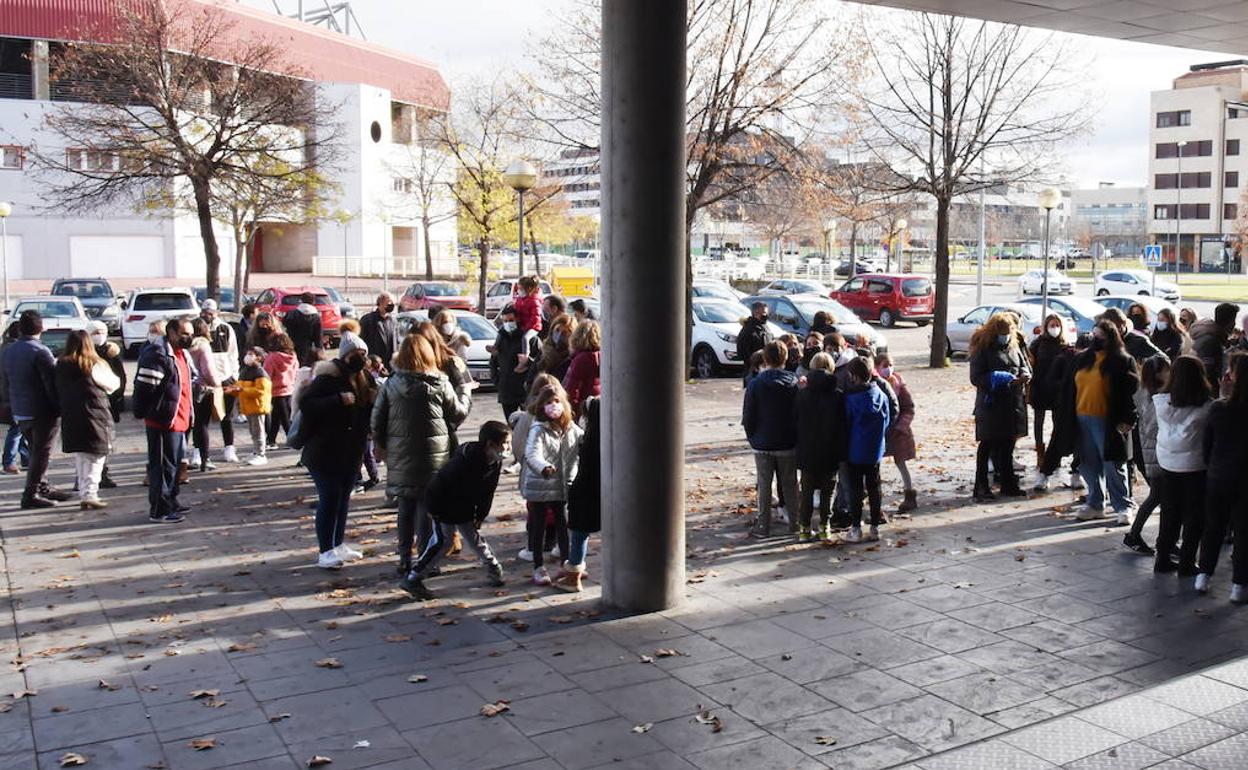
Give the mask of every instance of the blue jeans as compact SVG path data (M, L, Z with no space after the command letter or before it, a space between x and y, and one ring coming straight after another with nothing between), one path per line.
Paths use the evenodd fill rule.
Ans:
M341 545L344 539L350 498L354 485L356 474L354 469L345 473L321 472L309 469L318 495L315 523L319 551L323 553Z
M177 508L179 488L177 479L180 464L183 458L185 447L185 433L146 427L147 453L147 465L149 472L149 516L164 516Z
M1128 513L1134 506L1128 489L1126 462L1105 459L1105 447L1106 423L1102 417L1077 415L1081 435L1080 472L1087 486L1086 506L1099 510L1104 509L1105 495L1102 485L1102 477L1109 494L1111 507L1115 513Z
M19 456L23 465L29 465L29 453L27 444L23 441L20 428L15 424L9 426L4 440L2 462L3 467L16 467Z
M590 533L573 529L569 529L569 552L566 559L569 565L574 566L581 566L585 564L587 552L587 545Z

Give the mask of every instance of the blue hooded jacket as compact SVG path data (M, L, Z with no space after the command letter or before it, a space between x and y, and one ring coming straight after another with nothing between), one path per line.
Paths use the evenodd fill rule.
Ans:
M750 446L757 451L780 451L793 450L798 446L796 400L798 390L796 375L785 370L765 369L753 378L746 389L744 398L743 423Z
M888 399L875 383L851 386L846 392L845 398L849 437L848 448L848 461L854 465L875 465L882 460L885 450L885 439L890 423Z

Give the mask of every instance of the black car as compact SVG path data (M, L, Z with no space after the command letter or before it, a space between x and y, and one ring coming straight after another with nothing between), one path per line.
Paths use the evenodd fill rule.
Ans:
M868 273L880 272L879 267L864 259L858 259L854 265L856 275L860 275ZM842 260L834 270L834 275L842 277L848 277L850 272L850 260Z
M78 298L89 318L104 322L108 328L109 334L120 335L121 319L121 301L108 281L103 278L60 278L55 280L50 292L54 296L73 296Z

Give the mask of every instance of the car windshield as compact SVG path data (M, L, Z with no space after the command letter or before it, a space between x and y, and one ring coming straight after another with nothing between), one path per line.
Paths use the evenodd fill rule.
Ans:
M494 340L497 336L497 330L489 321L479 316L471 315L455 316L459 327L468 334L472 340Z
M232 288L219 287L218 291L219 303L220 307L227 307L231 308L235 306L234 296L234 292ZM207 291L204 286L194 289L196 303L202 305L203 301L207 298Z
M323 287L326 294L335 302L343 302L341 295L337 291L337 290L331 287Z
M58 357L64 352L71 330L63 329L58 330L45 330L40 336L40 340L45 346L49 348L53 355Z
M697 284L694 288L694 292L696 296L712 297L718 297L735 301L737 298L728 287L715 284Z
M704 323L738 323L745 314L743 306L739 304L734 308L732 304L725 302L696 302L694 306L694 311L698 320Z
M835 319L836 324L862 324L861 320L850 310L835 300L827 299L793 299L792 301L807 322L811 322L818 311L830 312Z
M819 283L811 281L792 281L793 285L797 293L824 293L823 288Z
M13 315L15 317L28 310L36 310L43 317L76 317L80 315L75 304L71 302L50 300L20 302L15 309Z
M84 299L111 298L112 294L111 289L108 284L102 281L68 281L57 284L52 294L58 296L74 296Z
M169 293L146 293L136 296L132 310L139 311L158 311L191 310L195 308L194 300L191 295L179 292L171 292Z
M932 285L930 280L926 278L911 278L902 281L902 294L906 297L921 297L930 295L932 292Z
M459 288L453 284L445 283L431 283L429 284L423 284L424 294L427 296L457 296L461 294Z
M281 305L293 307L302 303L302 294L287 294L282 297ZM331 300L327 294L313 294L313 304L317 306L328 306L332 304Z

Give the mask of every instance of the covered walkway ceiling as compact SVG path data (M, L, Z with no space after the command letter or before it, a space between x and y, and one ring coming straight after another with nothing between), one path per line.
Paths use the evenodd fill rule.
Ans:
M1248 2L1241 0L859 0L871 4L971 17L1067 32L1121 39L1135 42L1248 55Z

